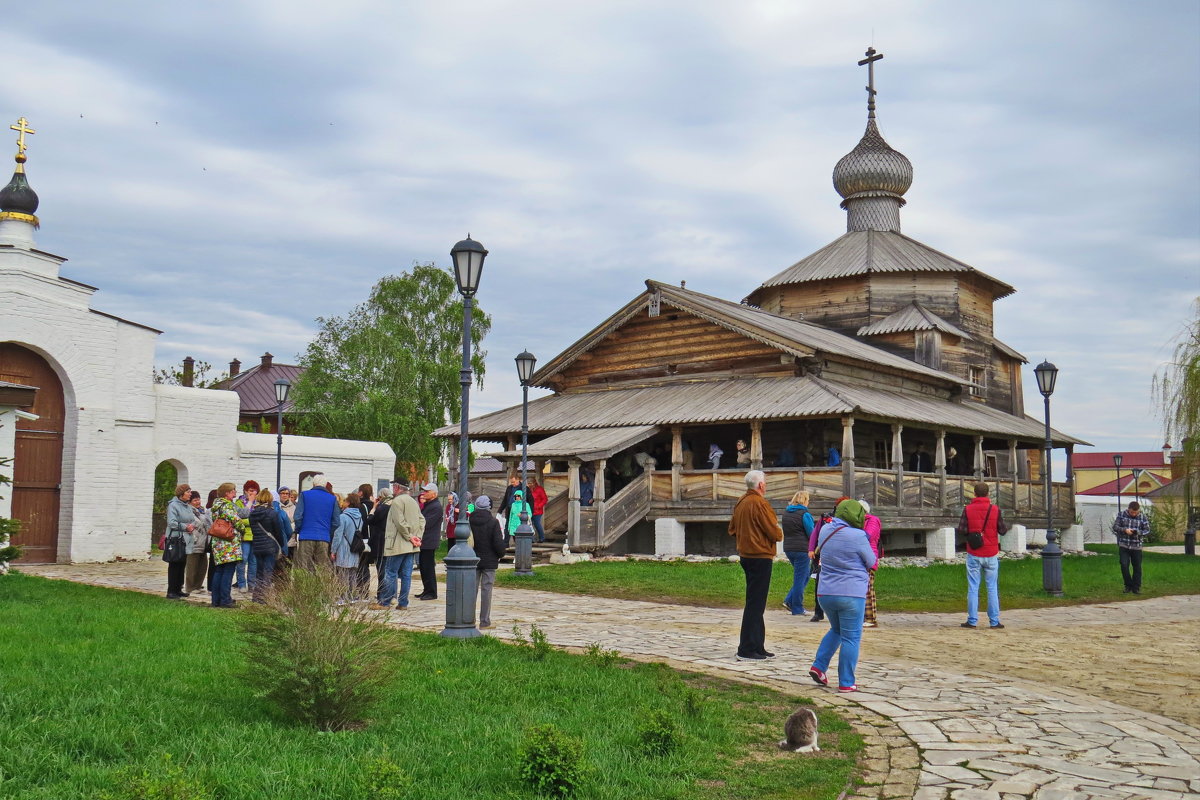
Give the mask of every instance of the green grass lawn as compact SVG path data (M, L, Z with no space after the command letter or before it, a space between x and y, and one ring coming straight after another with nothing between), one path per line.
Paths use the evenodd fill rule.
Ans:
M167 800L326 799L355 800L533 798L520 782L516 757L528 726L551 722L583 740L590 769L579 798L837 798L851 776L862 739L830 711L820 711L823 751L815 756L779 753L775 748L785 718L801 701L765 689L699 675L680 674L660 665L617 663L554 651L537 660L531 651L486 638L464 641L398 631L405 647L401 675L376 720L364 730L330 734L283 723L251 688L233 677L243 662L233 616L242 613L172 602L156 597L13 574L0 578L0 797L16 800L113 797ZM665 757L647 756L636 742L640 722L655 709L665 711L681 730L680 748ZM410 787L392 777L378 782L394 764L412 778Z
M507 571L497 573L496 585L508 588L534 588L546 591L717 607L740 608L744 600L744 579L740 566L735 562L633 561L608 561L536 567L533 577L520 577ZM1067 556L1063 557L1064 596L1052 598L1042 590L1042 562L1038 558L1001 563L1000 588L1005 609L1040 607L1136 599L1124 593L1115 546L1089 545L1102 553L1097 556ZM876 592L881 612L955 612L964 609L966 582L963 564L937 564L927 567L881 567L876 578ZM1200 558L1148 552L1144 554L1142 598L1166 595L1200 593ZM768 608L778 608L791 587L792 567L788 562L775 562ZM805 608L812 610L812 582L806 591Z

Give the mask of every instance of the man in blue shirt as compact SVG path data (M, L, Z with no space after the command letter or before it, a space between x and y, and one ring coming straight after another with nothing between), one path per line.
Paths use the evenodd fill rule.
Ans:
M336 499L326 487L327 480L325 475L319 473L312 476L312 488L300 493L293 518L298 544L294 557L297 566L312 571L318 564L328 566L330 542L334 531L339 527L341 513Z

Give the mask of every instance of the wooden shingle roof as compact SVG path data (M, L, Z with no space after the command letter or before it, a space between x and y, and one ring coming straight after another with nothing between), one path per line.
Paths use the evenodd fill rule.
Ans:
M874 273L920 272L927 273L970 273L981 277L992 284L995 298L999 299L1016 292L1012 286L922 243L895 231L849 231L834 241L763 282L759 290L751 293L747 299L753 301L757 292L763 288Z
M857 332L857 336L867 336L891 333L927 330L938 330L965 339L973 338L967 333L923 306L914 300L911 304L876 322L860 328Z
M651 280L646 280L647 290L542 367L531 377L531 385L546 386L549 379L563 370L638 313L645 312L652 294L660 295L661 302L794 356L801 357L815 356L858 364L899 374L906 374L945 386L965 385L966 381L955 375L928 367L814 323L771 313L755 307L718 298Z
M1044 435L1043 423L1031 417L1018 417L977 403L953 401L854 386L813 376L685 382L659 386L549 395L529 402L529 431L542 434L580 429L720 423L753 420L827 418L850 414L1006 438L1040 441ZM470 420L472 437L497 441L521 428L521 405L515 406ZM434 437L451 438L459 434L459 425L447 425L433 432ZM1053 432L1055 445L1087 443L1062 433Z

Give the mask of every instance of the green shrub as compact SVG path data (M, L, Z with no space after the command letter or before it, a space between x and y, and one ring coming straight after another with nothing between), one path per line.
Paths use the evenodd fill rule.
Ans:
M532 654L535 660L543 660L555 649L549 642L545 632L536 625L530 625L530 642L532 650Z
M583 754L583 743L552 724L544 724L530 729L527 733L520 752L520 774L525 783L538 794L561 798L571 798L579 789L587 773L587 767Z
M638 744L646 754L658 757L665 756L677 749L681 742L681 733L677 724L665 711L659 709L652 712L639 726L637 733Z
M685 686L681 694L681 703L684 714L690 717L696 717L700 715L702 711L705 697L703 693L697 690Z
M331 569L318 568L314 573L295 568L277 580L262 605L253 604L237 617L243 637L247 666L241 677L284 716L322 730L337 731L361 727L398 673L400 640L392 631L373 622L365 604L335 604L344 588Z
M623 660L621 654L615 649L605 649L597 642L591 642L585 650L585 656L597 666L603 668L608 668L614 666Z
M143 767L139 769L127 767L115 771L112 789L101 792L98 800L209 800L213 796L199 784L185 775L182 767L174 762L171 754L163 753L161 763L154 769Z
M370 762L365 773L369 797L373 800L406 800L414 795L415 783L412 775L403 768L389 759L380 757Z

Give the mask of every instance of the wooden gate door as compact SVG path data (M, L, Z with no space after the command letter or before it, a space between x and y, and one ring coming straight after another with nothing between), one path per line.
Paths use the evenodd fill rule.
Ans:
M0 380L38 387L35 403L30 411L40 417L35 420L22 420L17 423L12 492L13 517L21 521L21 530L13 542L24 548L20 563L53 563L57 561L58 530L63 441L65 426L65 401L61 383L51 366L37 352L10 342L0 344Z

